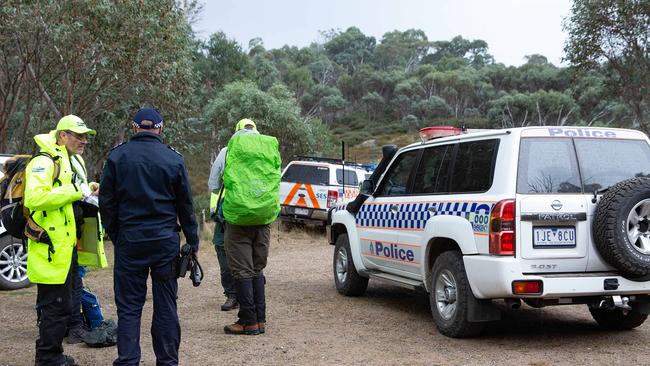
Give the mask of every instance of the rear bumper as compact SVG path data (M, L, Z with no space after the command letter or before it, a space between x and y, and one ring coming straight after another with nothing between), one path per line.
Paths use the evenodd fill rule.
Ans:
M311 224L323 224L327 222L328 216L327 210L315 209L311 208L297 208L299 209L306 209L308 214L297 214L295 210L297 207L291 206L281 206L280 216L282 220L294 222L304 223Z
M499 257L483 255L464 256L465 268L474 296L481 299L492 299L517 297L524 298L547 298L552 299L559 298L618 295L633 295L650 294L650 281L637 282L626 279L616 273L573 273L551 274L525 274L521 272L520 263L513 257ZM541 280L543 284L543 293L539 295L514 295L512 289L512 282L517 280ZM611 280L616 279L619 285L616 290L604 290L605 280Z

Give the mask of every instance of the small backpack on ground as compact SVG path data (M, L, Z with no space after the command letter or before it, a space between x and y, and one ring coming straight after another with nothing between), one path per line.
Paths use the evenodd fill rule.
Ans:
M81 299L81 308L83 321L85 326L89 329L94 329L100 326L104 320L101 306L97 296L88 289L85 286L82 290Z
M229 141L223 179L225 191L222 207L224 216L228 223L243 226L264 225L273 222L277 217L280 211L279 195L281 158L279 152L279 145L276 137L250 133L235 136Z
M25 170L28 164L33 157L30 155L17 155L10 158L5 162L3 170L4 176L0 181L0 217L3 225L9 234L24 241L28 239L46 244L51 245L50 239L46 231L33 221L28 209L23 205L25 185ZM40 152L35 156L46 156L53 160L54 164L53 182L59 182L60 164L58 161L59 157L54 157L44 152Z

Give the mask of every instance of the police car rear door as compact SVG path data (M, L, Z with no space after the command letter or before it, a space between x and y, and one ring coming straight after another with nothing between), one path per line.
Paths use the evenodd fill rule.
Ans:
M587 220L589 227L591 227L602 190L626 179L642 176L646 177L650 176L650 147L646 136L642 132L628 130L595 128L597 129L584 129L582 135L587 135L584 131L589 131L589 136L574 136L574 142L581 173L587 204ZM599 254L594 244L588 247L588 264L587 271L594 272L612 269ZM593 244L593 237L590 238Z
M561 134L554 135L549 133L550 128L535 128L522 130L519 148L517 188L516 199L520 217L516 231L517 251L515 255L521 259L522 273L539 273L584 272L587 268L589 247L591 243L591 226L587 219L588 211L587 198L583 192L579 167L572 138Z

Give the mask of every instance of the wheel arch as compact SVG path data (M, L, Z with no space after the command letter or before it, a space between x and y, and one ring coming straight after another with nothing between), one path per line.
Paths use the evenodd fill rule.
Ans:
M344 224L340 223L335 223L331 225L331 233L329 239L329 244L334 245L335 245L337 240L340 235L345 234L349 234L347 228Z
M445 237L434 237L428 241L425 252L425 264L423 267L425 281L424 282L426 291L430 292L431 274L431 269L437 258L443 253L449 251L457 251L462 253L461 248L455 240Z

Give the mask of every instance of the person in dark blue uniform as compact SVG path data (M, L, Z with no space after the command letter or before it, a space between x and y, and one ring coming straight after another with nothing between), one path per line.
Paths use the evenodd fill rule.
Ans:
M114 288L118 319L118 357L112 365L139 365L141 356L140 343L140 328L141 314L147 291L147 279L151 273L153 296L152 342L158 365L178 365L178 352L181 334L176 302L177 288L177 274L176 263L180 245L179 232L181 228L195 256L199 245L197 221L194 214L189 180L183 157L161 141L163 119L155 109L143 108L136 113L133 122L133 135L129 141L112 149L105 163L100 186L99 200L101 213L107 233L114 244Z

